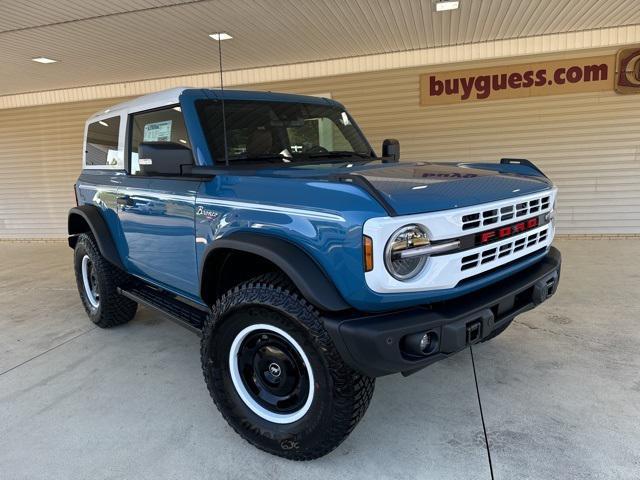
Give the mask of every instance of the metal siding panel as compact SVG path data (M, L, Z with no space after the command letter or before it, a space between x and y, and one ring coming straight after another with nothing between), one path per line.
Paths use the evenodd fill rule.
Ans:
M546 42L548 49L581 48L630 42L623 28L640 24L640 11L637 0L586 0L567 2L552 0L463 0L458 11L434 12L433 0L325 0L316 2L292 0L114 0L107 2L95 0L1 0L0 5L0 50L3 54L3 74L0 93L5 95L138 80L142 71L146 78L164 78L210 71L216 68L215 45L206 35L223 27L239 39L225 46L225 67L229 70L244 70L261 67L362 56L388 54L453 46L449 53L436 52L458 62L470 43L494 43L489 47L508 55L529 51L528 42ZM160 45L161 55L142 55L130 45ZM60 60L59 64L44 66L27 61L38 54ZM100 58L90 69L86 68L87 59ZM588 38L574 31L590 30Z
M640 42L640 26L625 26L608 29L550 35L521 39L501 40L476 44L469 44L371 55L264 67L249 69L231 70L227 62L227 70L224 75L226 86L243 85L260 82L272 82L391 69L421 66L442 69L442 65L457 62L476 62L483 60L488 63L496 61L505 62L499 57L524 56L539 54L567 54L566 48L609 47L626 43ZM218 85L219 76L216 72L94 86L82 86L75 88L0 96L0 109L12 108L117 97L127 95L140 95L172 87L189 85L200 87ZM51 78L43 76L48 70L39 69L32 72L8 74L2 79L27 78L38 78L50 88L57 86ZM64 70L65 78L70 75L69 70ZM578 52L576 56L583 56L587 52Z
M504 156L528 158L533 161L555 181L560 190L559 201L558 232L562 234L640 233L640 118L635 114L640 108L640 95L620 95L610 92L564 95L431 107L418 107L418 74L428 71L427 67L299 81L276 82L254 86L261 89L309 93L327 91L350 110L378 152L383 138L394 137L400 140L403 160L452 161L497 161Z
M529 158L542 168L560 187L558 225L560 234L640 233L640 146L640 95L619 95L609 92L551 96L434 107L418 107L418 75L429 70L425 67L247 85L242 88L313 94L326 91L349 108L377 150L385 137L396 137L402 142L402 160L457 161L495 161L504 156ZM60 237L65 235L66 210L73 202L72 185L80 170L82 127L86 118L92 113L120 101L114 99L40 107L4 110L0 116L0 238ZM13 168L16 161L26 169Z
M83 129L86 119L95 112L113 104L112 100L97 101L3 110L0 116L0 239L61 238L66 237L66 217L68 209L74 205L73 185L80 172Z

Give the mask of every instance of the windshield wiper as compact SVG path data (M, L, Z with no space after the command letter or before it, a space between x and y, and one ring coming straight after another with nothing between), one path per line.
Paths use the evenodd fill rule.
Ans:
M262 154L258 155L245 156L243 157L230 158L230 162L253 162L265 160L265 161L274 160L280 160L284 163L289 163L293 161L293 158L282 154Z
M356 156L362 158L371 158L370 155L363 153L359 152L345 151L329 151L329 152L309 154L308 157L313 158L323 157L334 158L351 157Z

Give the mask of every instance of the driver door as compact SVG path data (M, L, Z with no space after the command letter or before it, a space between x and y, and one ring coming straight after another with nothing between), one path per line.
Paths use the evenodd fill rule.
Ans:
M132 272L151 282L180 294L197 298L199 293L195 246L195 202L200 180L188 177L147 174L142 174L138 160L139 145L143 142L171 142L189 147L189 142L182 114L176 106L129 115L130 142L128 151L130 159L128 173L118 189L118 215L126 245L125 261Z

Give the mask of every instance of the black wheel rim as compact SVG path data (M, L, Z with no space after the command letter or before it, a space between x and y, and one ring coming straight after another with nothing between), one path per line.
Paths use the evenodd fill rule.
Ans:
M238 353L238 368L244 386L253 399L264 408L276 414L285 414L295 412L301 409L307 400L309 393L309 377L304 362L294 347L283 337L273 331L256 331L251 333L243 340Z

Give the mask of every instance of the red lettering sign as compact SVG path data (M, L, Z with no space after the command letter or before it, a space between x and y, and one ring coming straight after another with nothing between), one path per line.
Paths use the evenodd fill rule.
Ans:
M483 232L480 237L480 242L482 243L486 243L495 236L495 231L486 231L488 232Z
M500 228L498 236L501 238L504 238L510 235L511 235L512 229L510 226L506 226L508 227L504 227Z
M484 244L501 239L503 239L530 230L539 226L539 222L538 217L534 217L515 224L501 227L500 228L479 233L476 237L476 244Z

